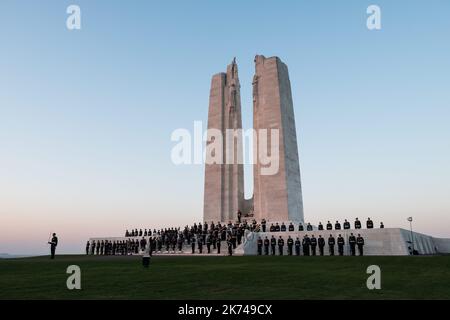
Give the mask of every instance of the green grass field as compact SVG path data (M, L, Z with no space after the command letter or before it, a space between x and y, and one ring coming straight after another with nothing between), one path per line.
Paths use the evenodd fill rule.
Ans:
M53 261L46 257L5 260L0 260L0 299L450 299L450 256L382 257L264 257L182 257L178 256L154 257L150 269L143 269L140 257L113 257L59 256ZM73 264L80 266L82 273L82 290L68 290L66 286L67 277L66 268ZM374 264L380 266L382 272L381 279L382 290L368 290L366 286L367 277L366 268Z

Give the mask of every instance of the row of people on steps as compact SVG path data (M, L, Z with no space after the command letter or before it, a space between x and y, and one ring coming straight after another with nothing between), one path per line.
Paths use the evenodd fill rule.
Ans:
M276 232L295 231L295 227L291 222L287 227L283 222L280 226L278 223L270 225L269 232ZM373 221L369 217L366 223L366 229L373 229L374 227ZM354 229L361 229L362 227L361 222L357 217L354 223ZM345 230L351 229L351 224L345 219L342 227ZM334 225L334 230L342 230L341 225L338 220ZM326 230L333 230L333 225L329 220L326 225ZM306 223L306 231L313 231L313 227L310 223ZM305 227L301 222L298 226L298 231L305 231ZM320 221L317 228L320 231L325 229L323 225ZM265 221L263 221L261 228L263 232L267 232L266 231ZM384 228L383 222L380 223L380 228Z
M148 229L135 229L131 231L126 230L125 237L132 237L163 236L166 234L183 233L186 239L188 239L190 235L205 234L212 231L224 232L228 229L234 228L247 229L251 231L256 231L260 229L259 227L260 225L253 219L251 223L246 221L233 223L229 220L228 224L218 222L218 223L211 222L209 225L207 222L203 223L195 223L191 226L185 226L182 231L180 227L176 228L166 228L157 230L153 228L153 232L150 228Z
M310 237L306 234L301 240L297 237L295 241L290 235L286 240L287 246L287 254L292 256L295 248L295 255L299 256L301 250L304 256L315 256L318 247L319 255L323 256L326 244L326 240L321 235L317 238L313 235ZM281 235L277 240L273 234L270 240L267 236L263 240L260 236L257 241L257 255L262 255L264 250L264 255L276 255L276 247L278 247L278 254L283 255L284 253L285 241ZM340 233L336 240L331 234L327 241L329 255L333 256L335 251L335 246L337 243L338 253L340 256L344 255L345 240ZM358 249L360 257L363 255L364 238L359 234L355 237L352 232L348 239L348 244L350 248L350 254L355 257L356 253L356 246Z
M209 254L211 251L211 245L215 251L217 246L220 254L220 242L225 241L231 245L232 250L242 243L244 232L249 227L245 223L240 225L230 225L223 227L217 227L196 234L193 231L186 233L173 229L165 230L152 236L148 237L148 240L152 246L151 250L157 252L170 252L183 251L183 245L187 244L193 246L198 245L200 252L204 244ZM147 244L147 237L143 237L140 239L128 239L125 241L119 241L97 240L87 241L86 248L86 254L109 255L120 255L137 254L145 250Z
M162 236L163 238L167 235L183 233L185 239L190 243L189 239L193 235L202 234L206 235L213 230L222 233L224 233L227 229L234 228L240 229L242 236L245 229L258 232L258 231L267 232L265 231L276 232L295 231L295 227L292 222L287 225L283 222L280 226L279 223L272 224L267 231L267 223L265 219L262 219L259 225L254 218L251 223L247 223L247 221L243 221L243 223L239 217L238 222L233 224L230 220L227 225L219 223L215 224L212 222L208 225L208 222L195 224L192 227L186 226L182 232L179 228L168 228L156 230L146 229L135 229L131 231L126 230L125 237L133 237ZM317 228L319 230L346 230L351 229L351 224L345 219L341 228L341 224L338 220L333 225L329 220L325 226L320 221ZM301 222L298 226L298 231L313 231L313 226L308 222L305 227ZM361 229L362 225L360 220L357 217L354 222L354 229ZM374 223L369 217L366 222L366 228L370 229L374 228ZM384 228L383 222L380 223L380 228Z

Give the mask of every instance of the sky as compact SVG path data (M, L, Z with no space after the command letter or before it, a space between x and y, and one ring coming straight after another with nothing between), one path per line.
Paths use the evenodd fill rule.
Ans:
M371 217L377 227L381 220L388 227L410 228L406 217L413 216L413 230L439 237L450 237L450 18L450 2L445 0L419 1L350 0L346 1L203 0L169 1L43 0L39 1L1 0L0 5L0 253L21 254L43 254L48 252L47 240L52 231L60 237L59 253L82 253L86 240L94 236L121 236L127 228L152 228L180 226L202 221L204 167L198 164L177 166L171 160L171 133L180 127L193 131L194 121L202 121L206 126L211 75L223 71L235 56L239 68L244 129L252 126L252 82L255 54L280 57L288 66L293 96L302 183L305 221L313 223ZM81 7L81 30L68 30L66 9L71 3ZM381 7L381 30L368 30L366 9L371 3ZM252 171L246 165L245 182L247 198L252 196Z

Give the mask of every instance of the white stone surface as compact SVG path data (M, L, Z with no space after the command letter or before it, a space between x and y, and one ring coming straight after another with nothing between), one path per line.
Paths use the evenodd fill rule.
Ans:
M242 254L247 255L257 255L257 240L259 236L263 239L267 236L270 239L273 234L277 240L280 235L285 241L285 254L287 254L286 238L290 235L294 240L298 237L302 239L306 233L309 237L313 234L317 239L320 234L325 238L325 255L329 254L327 239L331 233L336 239L340 233L344 238L346 243L344 251L345 256L350 254L350 249L348 243L348 238L352 232L356 237L359 233L365 239L364 251L364 255L409 255L410 249L411 234L408 230L397 228L385 228L383 229L356 229L343 230L303 231L285 232L247 233L242 248ZM450 253L450 239L434 238L430 236L415 232L413 233L414 241L414 248L421 254L435 254ZM337 253L337 243L335 246L335 256Z

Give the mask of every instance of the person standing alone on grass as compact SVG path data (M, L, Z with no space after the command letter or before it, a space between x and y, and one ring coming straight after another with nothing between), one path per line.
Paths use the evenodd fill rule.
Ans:
M53 236L50 242L47 243L51 245L50 249L51 251L51 259L53 259L55 258L55 254L56 248L58 244L58 239L55 232L54 234L53 232Z

